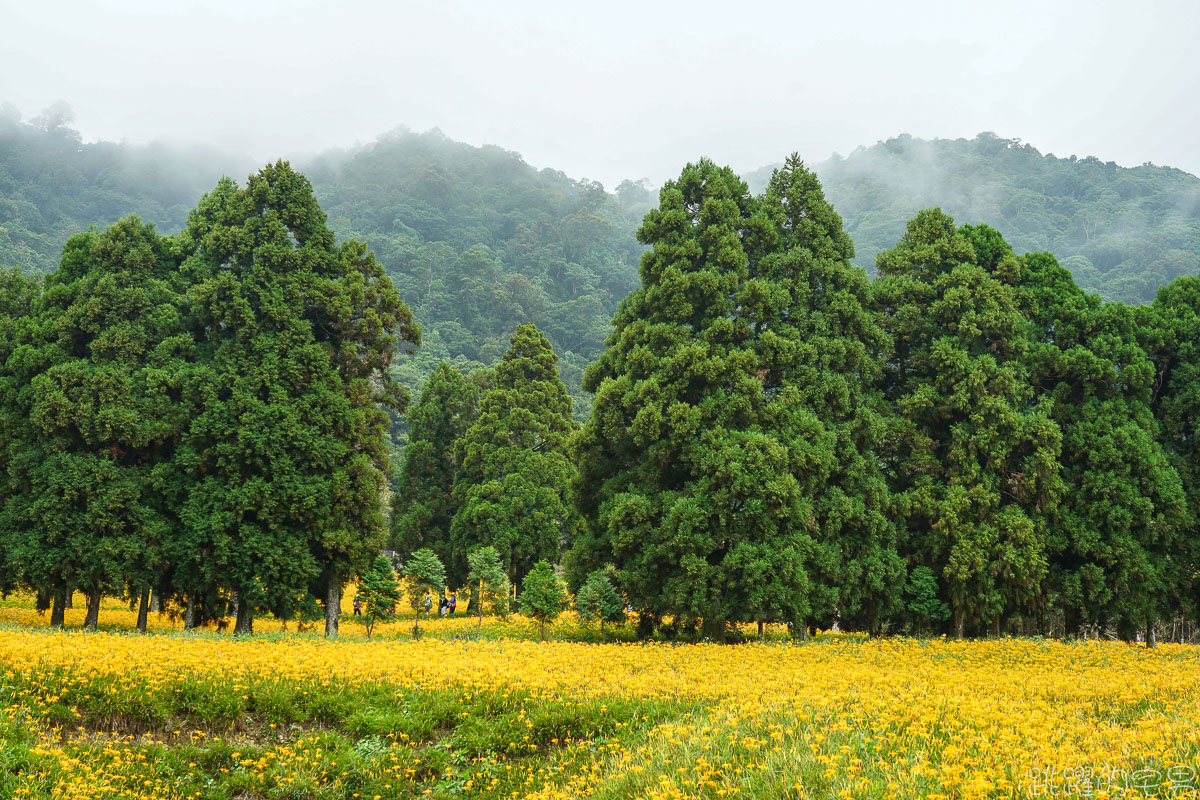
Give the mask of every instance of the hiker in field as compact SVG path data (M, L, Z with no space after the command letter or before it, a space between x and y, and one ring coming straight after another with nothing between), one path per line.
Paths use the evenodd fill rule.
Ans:
M448 602L443 594L439 600L439 612L440 616L446 616L448 607Z
M431 611L432 605L431 593L427 590L424 600L424 609L427 614Z
M361 602L360 598L356 596L353 602L353 616L361 616Z
M456 605L456 593L452 592L449 600L448 607L448 615L452 615L455 613Z

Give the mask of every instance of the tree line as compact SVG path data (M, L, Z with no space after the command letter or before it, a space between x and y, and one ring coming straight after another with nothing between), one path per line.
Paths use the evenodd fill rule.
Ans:
M58 270L42 280L6 271L0 342L0 419L6 441L0 519L0 582L36 588L59 623L67 590L80 589L95 610L103 592L175 594L191 627L236 605L237 630L248 633L255 609L287 618L325 608L327 633L335 633L342 586L372 568L387 539L406 562L432 565L426 585L469 586L479 575L471 558L492 547L491 580L518 586L552 562L585 598L614 583L647 635L669 618L671 628L722 641L732 622L787 623L797 633L832 626L874 632L1024 633L1155 632L1156 623L1196 620L1198 480L1195 469L1200 280L1181 276L1143 308L1111 303L1083 291L1048 252L1017 256L998 231L985 225L958 225L938 208L918 212L894 247L877 253L875 281L852 263L854 248L815 174L793 155L757 195L732 171L702 159L665 184L641 226L640 285L620 303L603 350L583 376L593 411L578 424L550 342L535 324L518 325L496 367L463 372L444 362L434 370L408 416L411 434L386 520L389 414L405 411L408 397L393 379L397 353L420 345L420 330L375 258L356 240L337 245L307 181L280 162L239 188L226 179L193 210L183 234L163 237L133 218L70 239Z
M998 231L986 225L961 225L937 208L918 212L894 247L877 254L875 281L851 263L853 246L814 173L793 155L757 196L730 170L702 160L665 185L637 235L650 248L641 261L641 285L621 303L604 351L584 376L594 398L591 416L569 439L511 437L484 389L488 375L461 376L445 364L431 377L416 407L393 520L398 548L432 547L452 562L473 545L512 536L540 557L558 560L574 588L597 569L609 569L648 633L661 623L721 641L731 622L788 623L799 635L811 628L965 634L1115 632L1153 640L1158 622L1195 622L1198 585L1195 448L1199 280L1181 276L1143 308L1110 303L1082 290L1049 252L1017 257ZM502 488L506 466L483 491L472 448L483 439L506 465L553 447L567 455L544 495ZM544 510L551 529L534 535L531 508ZM526 567L514 545L508 567L515 581Z

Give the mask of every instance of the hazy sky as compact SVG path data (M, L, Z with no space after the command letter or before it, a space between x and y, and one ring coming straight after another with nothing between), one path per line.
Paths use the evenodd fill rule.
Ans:
M0 0L0 96L30 117L59 98L71 104L84 139L209 143L263 159L367 141L400 124L419 131L437 126L454 139L517 150L532 164L614 184L623 177L662 179L702 154L745 171L780 159L794 149L811 162L904 132L923 137L969 137L982 130L1022 139L1047 152L1096 156L1131 166L1150 160L1200 174L1200 2L1027 2L983 3L837 2L520 2L308 2L301 0L71 2Z

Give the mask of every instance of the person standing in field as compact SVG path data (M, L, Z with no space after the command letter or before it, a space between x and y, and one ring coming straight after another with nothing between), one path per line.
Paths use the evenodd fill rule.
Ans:
M455 613L456 605L456 593L452 592L449 600L448 607L448 615L452 615Z

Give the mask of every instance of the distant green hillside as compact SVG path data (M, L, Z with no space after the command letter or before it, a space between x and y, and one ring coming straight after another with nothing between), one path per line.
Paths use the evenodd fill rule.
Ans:
M0 264L42 272L56 268L64 242L72 235L95 225L104 227L132 213L154 222L164 231L178 231L201 195L212 188L223 173L244 176L261 164L203 149L181 150L158 145L136 146L106 142L82 144L79 133L64 124L66 120L41 118L33 124L22 123L14 116L0 114Z
M424 329L423 347L399 369L414 395L437 362L445 358L464 371L492 365L506 349L516 325L532 321L545 331L560 356L560 371L571 392L577 417L586 416L590 399L580 388L582 370L598 353L618 302L634 287L641 248L634 233L652 196L632 184L614 196L597 184L572 180L559 171L533 169L516 154L496 147L474 147L449 140L437 132L421 134L397 132L357 150L330 152L296 165L307 173L338 236L361 238L376 252ZM42 272L55 268L65 239L91 225L106 226L133 212L167 232L179 231L190 209L226 173L240 180L259 165L215 153L108 143L82 143L77 132L55 121L24 122L0 116L0 263Z
M618 302L635 286L641 249L634 234L643 208L623 205L598 184L575 181L560 172L530 168L517 154L495 147L478 148L449 140L437 132L418 134L404 132L388 135L358 151L328 153L303 166L338 235L362 239L375 251L423 327L425 341L416 358L405 367L410 382L417 383L443 358L463 370L495 363L507 347L516 324L532 321L547 334L560 358L560 372L574 396L577 417L585 415L587 400L580 388L582 369L598 355Z
M1099 159L1043 155L1031 145L985 133L970 140L922 140L903 135L815 166L828 197L843 217L846 229L856 244L857 262L872 272L875 252L894 246L909 219L924 207L939 206L963 223L985 222L999 229L1018 252L1049 250L1055 254L1081 286L1111 300L1138 303L1151 301L1158 287L1180 275L1200 273L1200 179L1178 169L1148 165L1128 169ZM770 177L771 166L747 175L752 189L759 190Z
M613 193L553 170L536 170L511 151L456 143L437 133L396 132L358 149L329 152L295 165L309 176L337 234L361 238L376 252L424 328L424 346L401 367L403 381L415 392L439 360L446 359L464 371L495 363L517 323L534 322L545 331L561 357L560 371L571 392L577 418L587 415L590 399L581 389L581 370L597 356L618 302L635 286L641 246L634 237L641 215L655 199L642 185L625 182ZM1158 286L1181 274L1200 272L1200 180L1179 170L1150 166L1128 169L1093 159L1059 159L1017 142L983 134L971 140L919 140L903 135L816 168L856 244L858 262L872 271L875 252L896 245L907 220L923 207L939 205L962 222L987 222L1000 229L1019 251L1052 250L1083 286L1111 299L1147 302ZM43 272L56 266L65 239L93 224L105 226L133 212L167 232L180 229L187 213L224 173L240 179L260 165L217 152L82 141L64 120L43 117L30 124L0 113L0 263ZM770 175L769 166L748 176L752 190L760 190Z

